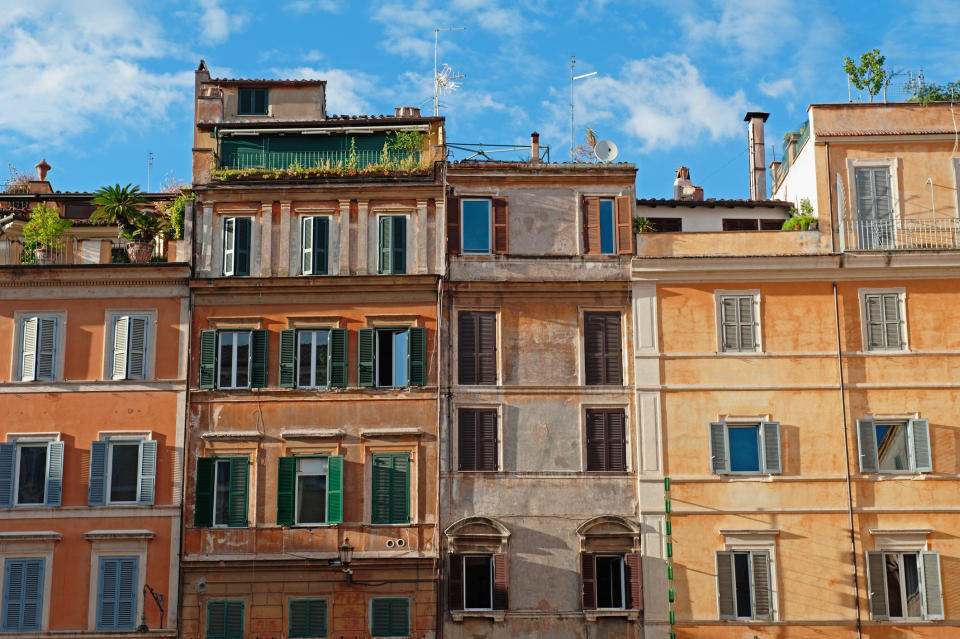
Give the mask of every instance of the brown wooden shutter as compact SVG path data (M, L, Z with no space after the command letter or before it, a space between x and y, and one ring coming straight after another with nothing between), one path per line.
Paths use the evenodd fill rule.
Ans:
M584 254L599 254L601 249L600 212L599 201L599 197L584 197L582 206L583 210L583 219L584 223L583 232Z
M625 412L621 410L610 410L605 412L606 432L606 470L625 472L626 466Z
M643 610L642 579L642 557L640 553L629 553L625 555L625 563L627 570L627 603L626 607L630 609Z
M448 593L448 604L450 610L462 610L464 607L463 564L463 556L459 554L450 554L448 557L449 562Z
M453 255L461 253L460 213L460 198L448 193L446 200L447 224L447 254Z
M458 320L458 380L460 384L477 384L477 364L478 314L471 312L460 312Z
M617 196L615 204L616 208L617 250L618 254L633 254L634 250L634 241L635 235L633 231L633 205L632 198L628 196Z
M604 356L604 325L602 316L595 313L586 313L584 319L585 324L584 328L585 346L584 350L585 362L585 385L597 385L603 383L605 365Z
M497 384L496 347L496 314L492 312L476 313L477 319L477 344L476 363L477 367L475 383L493 385Z
M498 448L497 425L497 410L476 411L476 445L475 450L477 470L494 471L498 470Z
M509 606L508 597L508 581L509 583L507 556L504 554L495 554L492 556L493 566L493 579L494 583L493 592L493 610L507 610Z
M604 411L600 410L586 410L587 463L587 471L607 471L607 461L606 424Z
M508 203L507 198L500 197L492 198L493 216L494 246L492 251L496 254L507 254L509 251L509 244Z
M477 470L477 448L476 444L477 434L477 411L474 409L459 409L458 414L458 448L459 470Z
M595 567L594 555L591 553L581 553L582 601L582 608L585 610L591 610L596 609Z
M622 385L622 375L620 315L619 313L605 314L603 326L604 334L603 338L604 350L604 375L602 384Z

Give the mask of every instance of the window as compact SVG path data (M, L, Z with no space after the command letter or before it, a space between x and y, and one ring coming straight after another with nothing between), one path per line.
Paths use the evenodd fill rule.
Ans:
M64 442L42 442L21 441L16 443L0 444L0 507L25 506L60 506L62 491L62 473L64 449Z
M875 620L898 619L923 619L932 620L944 618L939 556L939 552L923 551L906 552L872 551L867 553L867 570L871 617Z
M492 409L459 408L458 413L458 445L459 471L498 471L498 452L497 411Z
M609 609L642 609L642 570L641 555L637 553L608 554L604 553L581 553L581 573L583 588L582 602L584 610Z
M507 555L500 553L493 554L450 554L449 559L450 565L449 588L449 601L451 610L508 610L508 588Z
M626 443L625 414L623 409L588 409L586 413L587 471L626 471Z
M405 636L410 634L409 626L410 602L408 598L374 598L370 600L371 610L371 636Z
M759 223L757 219L722 218L722 231L755 231L759 229Z
M586 385L622 385L621 322L620 312L585 312L584 317L584 327L585 381Z
M268 331L264 330L202 330L201 335L199 388L264 388L267 384Z
M206 639L244 639L244 601L207 601L206 635Z
M301 220L301 274L324 275L328 273L328 245L329 221L328 217L312 216L303 216Z
M327 633L327 601L323 599L295 599L289 601L289 637L325 637Z
M776 474L781 472L780 431L779 422L741 423L714 422L710 424L710 440L711 466L713 474L749 474L753 473Z
M249 459L243 455L235 457L218 457L198 458L195 490L194 527L222 526L231 527L246 527L248 506L248 481Z
M725 352L758 352L758 324L756 312L759 294L751 293L735 295L729 294L717 294L720 351Z
M138 569L139 559L135 557L99 557L99 582L96 630L134 630L136 626L136 616L138 604Z
M372 506L372 524L405 524L410 522L409 506L410 496L409 476L410 458L409 453L392 453L388 454L372 454L372 489L373 493Z
M462 204L462 249L464 254L486 254L491 252L492 248L491 238L492 232L492 204L490 200L482 199L463 199Z
M426 329L421 327L391 327L389 328L362 328L358 330L359 369L358 376L360 386L396 387L405 386L425 386L426 368Z
M928 419L886 420L861 419L857 421L861 472L899 473L932 472L931 440L929 430L929 423Z
M653 232L682 232L682 218L652 217L645 218L653 224Z
M95 441L91 443L90 474L88 493L88 505L93 506L112 504L154 505L157 449L157 442L153 440L119 439L109 439L105 441Z
M20 346L20 381L55 381L57 377L57 355L59 320L58 316L33 316L22 318L20 328L21 341Z
M343 506L343 456L289 456L280 458L278 462L278 486L277 525L308 525L341 523Z
M760 226L760 230L777 231L782 230L783 223L787 220L779 219L760 219L759 222Z
M463 311L458 314L458 380L461 385L495 385L497 381L496 342L496 312Z
M864 343L867 350L904 350L905 334L901 309L901 292L873 293L861 292L861 309L863 320Z
M268 111L267 106L268 88L260 88L240 87L238 90L238 115L267 115Z
M383 274L406 274L406 216L379 216L379 266L378 273Z
M633 250L633 200L627 196L619 196L615 198L590 197L583 197L582 207L583 221L583 242L585 254L631 254Z
M461 198L450 196L447 200L447 246L448 254L507 254L509 250L509 215L507 198L500 197L486 198Z
M16 558L5 560L4 564L1 632L32 631L40 631L43 605L44 558Z
M112 380L134 379L139 380L146 379L148 350L147 345L150 317L145 315L114 315L112 319L112 326L113 346L111 358L111 376Z
M770 563L770 555L768 551L723 551L716 553L718 588L718 606L720 619L740 619L769 620L773 618L772 607Z
M347 333L346 329L327 329L283 329L280 336L279 371L279 387L317 388L346 386L346 372Z
M224 217L223 222L223 276L250 276L251 231L252 220L248 217Z

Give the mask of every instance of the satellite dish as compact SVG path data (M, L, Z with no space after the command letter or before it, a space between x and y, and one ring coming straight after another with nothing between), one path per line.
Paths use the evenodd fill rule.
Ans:
M609 163L616 159L618 155L618 149L615 143L609 140L599 140L594 147L595 156L601 161L605 163Z

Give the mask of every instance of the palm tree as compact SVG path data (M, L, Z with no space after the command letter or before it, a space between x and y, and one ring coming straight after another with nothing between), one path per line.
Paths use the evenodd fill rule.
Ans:
M104 186L97 190L90 202L98 207L91 216L90 221L96 224L116 224L118 228L118 236L135 232L136 228L133 223L141 214L141 208L149 203L140 192L140 187L129 184L124 187L117 184L113 186Z

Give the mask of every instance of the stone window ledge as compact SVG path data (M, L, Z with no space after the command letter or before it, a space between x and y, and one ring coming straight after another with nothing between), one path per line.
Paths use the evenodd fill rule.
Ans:
M625 618L630 621L638 621L640 617L640 610L610 610L588 610L584 611L584 616L588 622L594 622L601 618L620 617Z
M466 619L483 618L491 620L493 622L503 622L505 618L505 611L499 610L459 610L451 612L452 617L455 622L461 622Z

